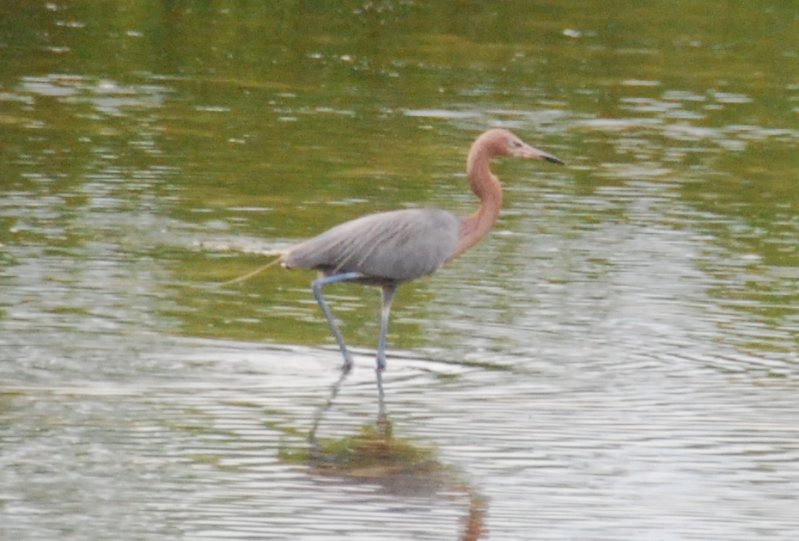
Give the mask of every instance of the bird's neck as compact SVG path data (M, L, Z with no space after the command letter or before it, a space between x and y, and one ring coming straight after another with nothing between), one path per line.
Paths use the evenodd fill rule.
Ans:
M500 181L491 173L489 166L490 156L486 149L473 147L469 155L467 165L467 173L472 191L481 199L481 205L477 211L462 220L459 243L449 260L456 258L484 238L497 221L502 204L502 190Z

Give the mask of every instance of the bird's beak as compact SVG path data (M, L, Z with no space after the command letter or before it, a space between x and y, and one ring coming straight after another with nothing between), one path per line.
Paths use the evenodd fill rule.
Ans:
M516 156L529 159L543 160L562 165L565 165L563 161L553 155L528 145L525 144L521 147L514 150L513 154Z

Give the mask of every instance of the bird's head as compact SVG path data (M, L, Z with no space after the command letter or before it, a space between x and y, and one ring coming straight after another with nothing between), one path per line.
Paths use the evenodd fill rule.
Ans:
M478 140L487 148L491 154L500 156L504 155L532 159L543 160L562 165L564 164L560 159L548 153L531 146L527 144L514 134L508 130L504 129L491 129L483 134Z

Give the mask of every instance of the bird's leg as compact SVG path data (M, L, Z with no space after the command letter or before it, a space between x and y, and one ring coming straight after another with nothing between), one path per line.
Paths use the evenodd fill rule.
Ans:
M344 364L342 369L345 373L349 371L353 364L352 358L347 348L342 335L336 323L333 315L322 294L322 288L327 285L344 281L353 280L363 277L362 273L353 272L337 274L320 278L311 283L314 295L327 321L331 331L339 347L344 359Z
M381 324L377 355L377 371L383 371L386 366L385 352L387 343L387 335L390 312L392 303L396 290L396 285L386 285L382 287Z

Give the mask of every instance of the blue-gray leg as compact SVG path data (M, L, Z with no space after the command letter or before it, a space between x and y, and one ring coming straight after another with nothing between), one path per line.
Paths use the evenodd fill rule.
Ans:
M345 373L349 371L353 364L352 358L347 348L342 335L337 325L330 309L323 297L322 292L322 288L327 285L344 281L354 280L363 277L362 273L350 272L323 277L316 280L312 283L312 287L314 295L327 321L331 331L339 347L344 359L344 364L342 368Z
M383 371L386 366L385 352L387 344L387 335L391 306L396 290L396 285L387 285L382 287L382 295L381 324L377 355L377 371Z

